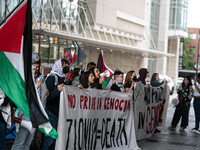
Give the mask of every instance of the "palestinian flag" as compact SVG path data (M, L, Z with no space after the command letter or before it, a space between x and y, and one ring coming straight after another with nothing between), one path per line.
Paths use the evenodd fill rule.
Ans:
M104 78L105 78L104 82L102 84L102 89L107 89L111 88L106 86L111 86L112 84L111 80L112 76L114 73L105 63L103 57L103 50L101 50L101 51L98 58L97 67L99 69L100 73L104 73L105 74Z
M0 25L0 83L0 87L4 92L32 122L33 127L37 128L39 127L45 134L50 136L53 138L57 139L58 136L56 131L49 123L47 114L46 114L42 105L33 81L32 68L32 23L31 4L31 0L25 0L20 2L16 8L10 13Z

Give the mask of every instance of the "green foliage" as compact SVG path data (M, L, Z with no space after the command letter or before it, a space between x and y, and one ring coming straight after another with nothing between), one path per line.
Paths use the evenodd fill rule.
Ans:
M186 38L184 40L183 52L183 56L182 67L183 69L192 70L194 69L194 65L197 63L192 59L195 52L195 49L193 48L186 48L186 45L190 43L190 37Z

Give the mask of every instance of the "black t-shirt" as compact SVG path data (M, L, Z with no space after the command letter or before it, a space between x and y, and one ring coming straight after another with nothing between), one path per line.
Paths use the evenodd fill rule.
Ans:
M126 83L124 87L124 89L129 88L131 88L131 83ZM134 90L134 89L135 88L131 89Z
M111 87L110 89L114 91L118 91L121 92L120 87L117 86L115 82Z
M131 86L131 84L130 83L126 83L124 87L125 88L130 88Z

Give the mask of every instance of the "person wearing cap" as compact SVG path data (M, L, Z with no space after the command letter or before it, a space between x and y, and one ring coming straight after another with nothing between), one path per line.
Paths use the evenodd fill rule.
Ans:
M148 72L146 68L141 68L139 71L139 73L140 77L135 81L137 82L141 82L145 85L146 85L146 81L145 80L147 76Z
M34 128L32 134L27 128L20 126L19 128L19 132L16 133L16 135L14 143L11 149L12 150L29 150L33 137L35 133L35 129ZM40 87L42 83L42 74L41 76L39 69L40 71L40 57L38 53L34 52L32 54L32 70L35 84L36 88L38 91L39 94L40 92ZM15 122L19 124L21 124L22 120L29 121L30 121L24 114L20 109L18 113L18 118L14 118ZM41 79L38 79L39 78Z
M110 89L114 91L123 92L124 92L123 81L124 76L123 72L119 71L121 70L116 70L114 73L114 77L115 81L114 85L113 83Z

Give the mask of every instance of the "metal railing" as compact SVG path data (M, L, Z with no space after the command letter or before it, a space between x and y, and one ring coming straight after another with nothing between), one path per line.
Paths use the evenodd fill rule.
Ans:
M150 42L152 38L148 33L144 26L143 35L138 35L131 33L129 33L115 29L116 28L107 27L103 25L96 24L92 14L92 11L84 0L74 0L73 2L69 2L72 0L32 0L32 5L33 27L32 25L33 30L42 30L53 31L57 33L63 33L61 34L71 35L79 37L84 37L85 39L89 39L101 41L106 42L112 44L118 44L131 47L150 48L149 44L153 43L152 47L156 50L154 42ZM0 21L13 9L14 9L21 0L2 0L0 7L5 7L5 10L1 9L0 14ZM4 1L4 6L3 4Z

